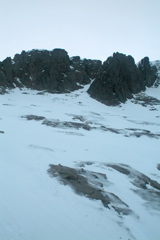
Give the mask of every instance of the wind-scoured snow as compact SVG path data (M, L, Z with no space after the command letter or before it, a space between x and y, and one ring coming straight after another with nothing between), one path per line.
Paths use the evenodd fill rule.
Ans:
M4 95L0 95L0 240L50 240L54 239L63 240L67 239L74 240L98 240L110 239L135 240L160 240L160 223L160 190L155 188L153 183L160 184L160 172L157 167L160 162L160 104L149 105L148 102L144 105L139 101L128 100L125 104L115 107L108 107L89 97L86 91L89 86L69 94L58 94L40 93L36 91L27 89L15 89ZM78 195L70 186L63 184L55 177L51 177L48 173L50 164L67 166L73 168L105 174L107 178L106 183L103 178L102 188L115 202L115 195L133 211L127 215L116 212L111 203L108 208L104 207L101 201L90 199L83 195ZM146 90L145 94L160 100L160 88L151 88ZM138 185L140 180L145 175L154 182L145 182L146 185L142 187ZM129 169L130 174L125 174L124 168Z

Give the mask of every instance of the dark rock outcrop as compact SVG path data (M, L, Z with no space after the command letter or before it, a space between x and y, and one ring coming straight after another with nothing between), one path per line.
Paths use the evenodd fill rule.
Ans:
M150 65L148 56L146 57L139 62L138 67L135 63L133 57L118 53L114 53L112 58L110 57L103 63L99 60L82 59L78 56L76 56L69 58L68 53L62 49L54 49L53 51L41 50L34 50L26 52L24 51L20 54L16 54L13 59L7 58L2 62L0 62L0 82L1 92L3 93L6 87L12 88L17 87L21 88L26 87L38 90L45 90L52 93L61 93L70 92L81 88L85 85L90 83L92 78L94 80L89 89L88 92L90 96L107 105L116 105L121 102L123 103L128 99L132 98L132 95L145 90L146 86L151 87L154 83L157 77L156 74L156 67Z
M50 52L45 50L45 51L34 50L30 52L23 51L20 55L16 54L13 60L15 61L14 67L15 79L20 80L23 85L40 90L46 90L52 92L69 92L74 90L79 89L75 79L71 78L70 60L68 55L66 51L61 49L55 49Z
M145 86L152 86L156 78L156 67L151 67L149 63L149 59L145 58L141 61L137 67L134 61L133 57L118 53L113 53L113 57L109 57L103 64L101 70L95 80L91 85L88 91L90 96L107 105L116 105L120 103L120 102L124 103L128 99L132 98L132 95L145 90Z
M81 60L79 56L75 56L71 58L71 65L75 70L75 77L76 81L80 84L88 84L90 83L90 79L95 79L97 76L102 66L102 62L100 60L96 60L86 59Z
M112 193L108 192L106 192L103 188L103 183L107 184L107 178L105 174L94 172L87 171L82 168L80 169L76 169L61 165L62 164L56 165L51 164L49 169L48 172L49 173L51 177L57 177L61 183L65 185L69 185L75 192L76 193L82 196L84 196L92 200L97 200L101 201L104 207L108 208L112 208L120 215L128 215L133 213L132 211L127 204L122 201L119 197Z
M81 85L89 84L90 82L89 76L88 76L86 72L82 61L79 56L74 56L76 57L72 57L71 60L71 71L72 69L70 77L76 79L77 83Z
M59 177L61 182L66 185L68 185L72 187L77 194L83 195L91 199L101 200L104 206L107 207L110 202L110 200L106 194L104 194L102 190L96 186L94 186L90 184L85 176L85 170L82 169L80 170L79 171L73 168L68 167L60 165L52 165L54 164L50 165L50 169L48 171L49 174L54 177ZM93 175L94 174L95 175L94 171L92 174Z
M149 60L149 59L150 58L146 57L144 58L139 62L138 67L138 68L141 73L142 83L142 85L145 89L145 86L150 87L154 84L155 81L157 76L156 75L157 70L156 66L151 66Z
M6 58L3 62L0 62L0 86L3 87L14 87L13 83L14 77L12 62L12 59L10 57Z
M20 88L24 86L30 88L40 90L46 90L50 92L54 92L61 93L73 91L83 87L79 85L84 85L90 83L90 78L96 75L98 69L101 65L101 61L91 60L81 60L80 57L74 57L70 59L67 52L62 49L54 49L53 51L41 50L34 50L26 52L24 51L20 54L16 54L13 60L10 58L5 59L3 62L0 62L0 86L9 87L20 87Z

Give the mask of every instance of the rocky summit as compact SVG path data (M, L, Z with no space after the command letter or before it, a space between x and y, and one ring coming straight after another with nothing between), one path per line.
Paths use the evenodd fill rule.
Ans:
M91 83L88 92L91 97L107 105L117 105L122 102L123 103L128 99L132 98L132 94L138 93L145 90L146 87L151 87L155 82L157 78L157 69L155 65L151 65L147 56L136 65L132 56L127 56L120 53L114 53L112 57L109 57L103 64L100 60L82 59L79 56L69 57L68 53L63 49L54 49L53 51L43 50L38 50L24 51L20 54L16 54L13 60L9 57L0 63L0 90L1 94L5 93L6 88L13 88L17 87L21 88L25 87L37 90L44 90L53 93L66 93L83 88L84 85Z

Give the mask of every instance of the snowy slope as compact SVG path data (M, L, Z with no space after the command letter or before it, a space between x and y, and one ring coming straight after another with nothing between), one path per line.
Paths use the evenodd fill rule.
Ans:
M130 100L118 107L108 107L89 97L86 92L88 85L83 90L79 90L69 94L40 94L36 91L25 89L16 89L4 95L0 95L0 240L50 240L54 239L61 240L67 239L74 240L96 240L117 239L160 240L160 211L159 198L160 191L147 183L145 190L133 183L137 174L141 173L156 182L160 182L160 177L158 167L160 163L160 103L152 105L143 103L139 100ZM47 172L50 164L59 164L77 169L82 167L87 170L106 174L107 180L103 185L103 190L118 196L133 212L128 215L118 214L113 207L105 208L100 200L93 200L75 193L70 186L62 184L55 178L50 176ZM150 96L160 99L160 88L151 88L146 90L145 97ZM67 122L82 123L90 127L90 130L79 128L63 124ZM124 166L130 169L131 175L126 175L110 166ZM33 115L44 117L39 120L26 120ZM44 118L53 123L51 127L44 124Z

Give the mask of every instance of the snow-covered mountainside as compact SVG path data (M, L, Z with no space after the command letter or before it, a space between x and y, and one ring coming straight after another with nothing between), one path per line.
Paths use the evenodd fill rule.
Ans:
M88 96L87 91L89 85L69 94L51 94L34 90L16 88L6 94L0 96L0 240L7 240L63 240L67 239L74 240L100 240L109 239L116 240L120 239L125 240L160 240L160 219L160 115L160 88L148 88L145 93L138 94L124 104L114 107L106 106Z

